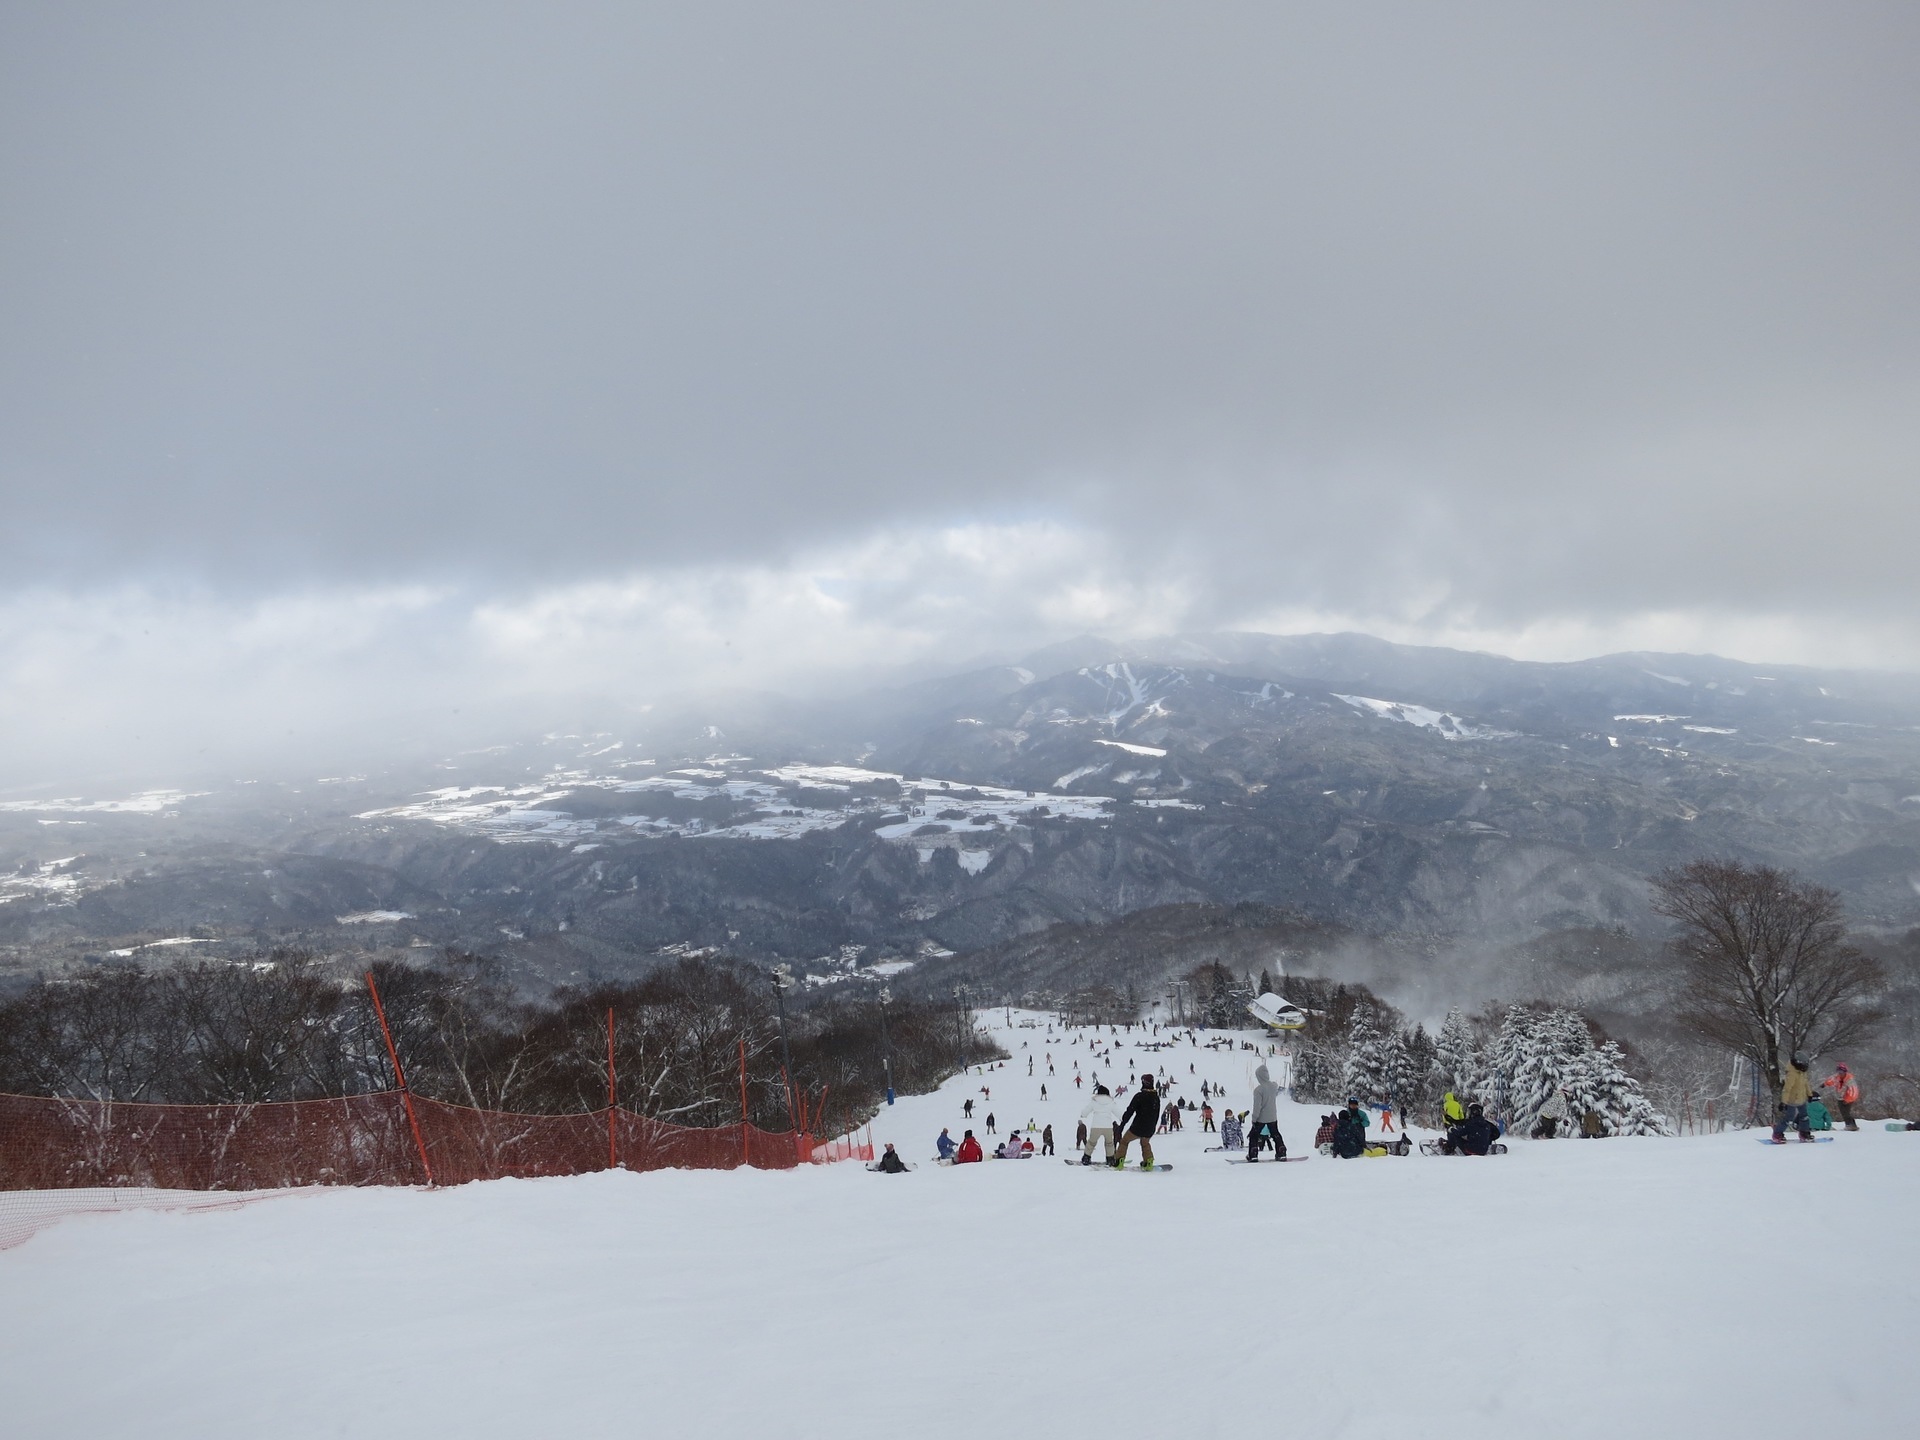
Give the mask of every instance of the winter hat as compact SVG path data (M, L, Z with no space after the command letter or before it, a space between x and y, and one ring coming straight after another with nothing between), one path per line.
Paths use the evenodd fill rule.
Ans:
M1805 1069L1807 1066L1807 1060L1803 1052L1795 1051L1790 1058L1793 1068L1800 1069Z

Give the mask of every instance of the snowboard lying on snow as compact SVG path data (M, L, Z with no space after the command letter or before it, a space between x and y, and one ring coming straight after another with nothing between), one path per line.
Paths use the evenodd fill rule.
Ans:
M1776 1141L1770 1135L1758 1137L1760 1143L1771 1145L1778 1144L1791 1144L1804 1143L1796 1137L1780 1141ZM1835 1137L1829 1135L1811 1136L1811 1143L1832 1143Z
M1423 1154L1431 1156L1444 1156L1445 1152L1442 1147L1442 1142L1438 1139L1420 1142L1420 1148ZM1489 1155L1503 1155L1508 1153L1507 1146L1503 1143L1496 1141L1490 1146Z
M1278 1163L1303 1162L1312 1157L1306 1155L1290 1155L1278 1158L1265 1154L1257 1161L1251 1161L1243 1154L1230 1154L1223 1157L1229 1164L1245 1165L1252 1163Z

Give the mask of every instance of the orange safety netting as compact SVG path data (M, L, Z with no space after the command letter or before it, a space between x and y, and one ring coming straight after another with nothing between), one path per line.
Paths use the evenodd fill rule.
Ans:
M872 1157L871 1145L845 1140L822 1143L805 1134L766 1132L746 1124L712 1128L683 1128L621 1109L563 1116L486 1112L390 1092L322 1100L205 1106L101 1102L0 1094L0 1190L135 1187L203 1191L237 1191L319 1185L456 1184L478 1179L568 1175L613 1168L791 1168L799 1164Z

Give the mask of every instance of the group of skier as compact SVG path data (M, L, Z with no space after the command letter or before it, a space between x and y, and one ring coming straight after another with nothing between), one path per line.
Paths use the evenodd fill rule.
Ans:
M1091 1093L1080 1114L1074 1142L1081 1164L1124 1168L1133 1145L1138 1141L1142 1170L1157 1168L1151 1141L1157 1129L1177 1128L1168 1122L1170 1077L1163 1085L1151 1071L1139 1074L1139 1089L1120 1107L1109 1086L1088 1075ZM1859 1129L1852 1110L1861 1097L1858 1082L1844 1063L1815 1087L1806 1055L1795 1051L1785 1065L1773 1142L1785 1143L1787 1128L1795 1129L1802 1141L1812 1140L1810 1108L1826 1114L1817 1097L1829 1090L1846 1129ZM1224 1106L1218 1120L1219 1148L1234 1154L1244 1148L1246 1163L1257 1163L1269 1152L1275 1162L1289 1157L1279 1126L1279 1087L1264 1061L1255 1067L1250 1108L1241 1112ZM1493 1152L1502 1130L1478 1101L1464 1101L1449 1089L1442 1100L1444 1138L1427 1146L1446 1155L1485 1155ZM1357 1097L1349 1097L1344 1108L1323 1117L1314 1145L1341 1159L1381 1152L1379 1140L1369 1146L1369 1116ZM1531 1137L1552 1139L1577 1127L1582 1138L1600 1138L1609 1133L1604 1118L1590 1105L1576 1111L1563 1088L1552 1094L1536 1113ZM1018 1127L992 1151L993 1158L1021 1158L1054 1154L1052 1125L1045 1126L1037 1148L1031 1136L1037 1127L1029 1120L1025 1137ZM958 1164L980 1162L989 1156L971 1128L957 1144L944 1128L936 1143L939 1160ZM1224 1086L1202 1081L1202 1130L1216 1131L1213 1101L1225 1095ZM906 1167L890 1145L874 1168L895 1172ZM1089 1048L1104 1069L1116 1058L1090 1041ZM1382 1112L1382 1132L1393 1129L1389 1111ZM974 1099L963 1102L963 1117L972 1119ZM995 1134L994 1116L985 1116L987 1134ZM1044 1058L1048 1075L1055 1073L1051 1052ZM1083 1084L1078 1062L1074 1066L1076 1088ZM990 1088L982 1085L980 1095L990 1100Z

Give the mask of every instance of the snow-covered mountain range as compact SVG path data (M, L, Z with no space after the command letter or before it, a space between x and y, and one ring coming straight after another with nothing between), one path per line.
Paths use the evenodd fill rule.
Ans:
M1711 657L1628 655L1555 666L1343 636L1204 635L1123 647L1092 639L895 688L806 701L759 694L662 706L619 728L544 735L411 767L378 764L313 778L177 776L94 796L70 788L0 798L0 974L29 975L167 939L204 940L181 954L290 943L363 952L454 945L506 954L530 981L619 972L687 948L855 967L1004 946L1063 922L1096 926L1156 907L1263 905L1454 964L1576 935L1655 936L1643 877L1701 853L1784 863L1843 891L1855 923L1893 942L1920 923L1920 679L1753 666Z

